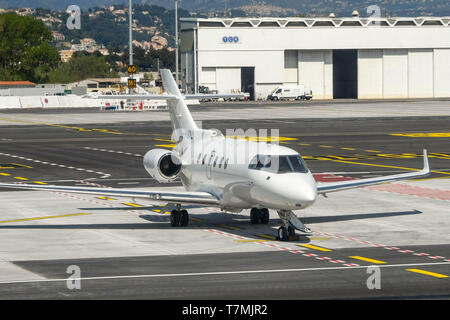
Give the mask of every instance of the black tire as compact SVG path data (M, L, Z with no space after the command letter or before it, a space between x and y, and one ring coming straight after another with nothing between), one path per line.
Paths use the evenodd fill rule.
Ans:
M259 224L261 221L261 211L259 209L253 208L252 207L250 214L250 220L251 224Z
M189 225L189 215L187 211L185 210L181 210L180 213L181 217L180 218L180 226L185 227Z
M291 226L290 225L287 229L288 236L291 237L295 236L295 229Z
M289 237L288 232L286 227L280 227L278 230L278 239L281 241L288 241Z
M270 220L269 214L269 210L266 208L262 209L261 210L261 224L268 224Z
M176 210L172 210L171 213L170 219L171 225L172 227L176 227L180 225L181 215L180 211Z

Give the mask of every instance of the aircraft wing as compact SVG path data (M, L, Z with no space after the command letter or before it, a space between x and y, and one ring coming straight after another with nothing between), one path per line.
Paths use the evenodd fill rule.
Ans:
M194 204L213 206L219 204L219 200L214 196L205 192L181 192L175 191L135 190L125 189L103 188L68 186L41 185L19 184L14 184L0 183L0 187L5 187L9 188L33 190L49 191L58 192L84 194L118 197L137 198L146 199L158 202L165 203Z
M316 188L319 194L323 194L356 188L365 187L367 186L381 184L396 181L422 177L428 176L430 173L429 163L428 161L427 150L423 150L423 169L416 172L407 173L373 178L355 180L332 183L320 185Z

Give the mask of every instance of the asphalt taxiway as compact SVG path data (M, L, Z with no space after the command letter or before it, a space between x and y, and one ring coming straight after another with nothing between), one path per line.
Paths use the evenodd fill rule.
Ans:
M293 104L288 103L260 105L255 103L207 104L191 107L195 120L202 120L203 128L216 128L225 133L228 128L279 130L281 144L298 150L305 158L317 180L323 182L377 176L420 169L422 165L422 149L428 149L433 174L428 178L330 194L326 199L321 197L314 206L296 214L314 231L295 242L279 242L274 239L279 221L276 213L272 212L269 226L250 226L248 212L225 214L214 208L189 208L192 218L189 228L171 228L164 210L142 201L45 192L20 191L7 189L0 191L0 299L68 298L221 299L422 298L450 299L450 165L450 112L446 101ZM96 110L33 110L24 112L4 112L0 114L0 181L66 185L98 185L122 188L161 188L146 172L142 165L142 157L151 147L172 148L171 131L166 112L125 112L107 113ZM81 269L81 289L69 290L67 268L74 265ZM381 289L369 289L367 267L376 265L381 270ZM181 185L174 183L162 187L178 189Z

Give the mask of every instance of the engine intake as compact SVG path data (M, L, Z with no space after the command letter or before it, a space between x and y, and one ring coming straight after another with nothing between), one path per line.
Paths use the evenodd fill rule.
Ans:
M148 173L156 180L161 183L169 183L174 181L178 176L181 170L181 162L175 154L171 151L163 149L154 149L149 151L148 151L144 157L144 166Z

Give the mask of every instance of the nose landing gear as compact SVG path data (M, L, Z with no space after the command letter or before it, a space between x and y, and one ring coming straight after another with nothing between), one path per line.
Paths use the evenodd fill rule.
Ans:
M299 236L295 232L295 228L302 232L306 233L310 233L312 231L304 225L296 216L292 211L288 210L279 210L278 213L283 224L278 230L278 240L285 241L299 241Z

